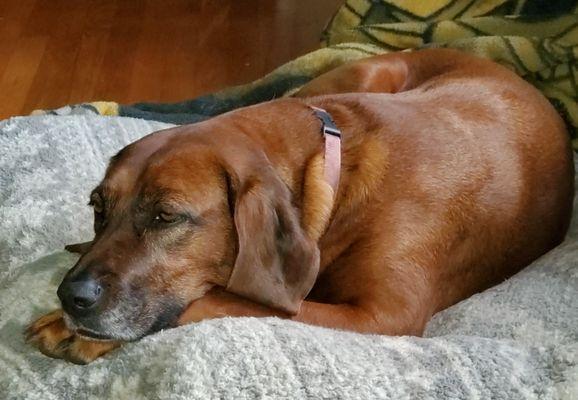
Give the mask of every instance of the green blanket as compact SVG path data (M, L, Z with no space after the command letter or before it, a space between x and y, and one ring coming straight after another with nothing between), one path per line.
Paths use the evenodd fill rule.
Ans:
M230 88L213 94L178 103L143 103L124 105L108 102L87 103L48 112L56 114L94 112L104 115L120 115L181 124L200 121L233 109L289 95L311 79L346 62L388 52L429 47L451 47L491 59L509 67L541 90L557 109L566 121L573 140L574 147L578 150L578 94L576 57L578 53L578 0L348 0L337 12L323 35L323 48L305 55L280 67L265 77L249 84Z

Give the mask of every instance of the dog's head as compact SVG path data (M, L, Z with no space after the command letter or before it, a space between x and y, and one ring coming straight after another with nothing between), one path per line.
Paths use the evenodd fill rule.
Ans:
M227 287L228 291L294 314L314 283L318 269L318 248L301 228L298 211L292 204L291 193L256 142L227 126L204 123L189 127L154 133L126 147L113 157L103 180L90 194L90 204L94 209L95 237L91 247L65 277L58 290L68 325L82 335L94 338L133 340L173 324L188 304L201 297L214 285Z

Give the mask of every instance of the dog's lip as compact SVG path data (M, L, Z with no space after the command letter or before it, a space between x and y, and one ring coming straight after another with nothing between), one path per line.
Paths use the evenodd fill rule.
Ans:
M108 341L113 340L113 338L107 335L106 335L96 332L82 328L77 328L75 332L79 336L88 338L93 340L95 339L103 341Z
M64 313L64 318L65 324L68 328L70 330L80 337L84 337L92 340L96 340L107 341L114 340L114 338L104 334L85 328L79 325L66 313Z

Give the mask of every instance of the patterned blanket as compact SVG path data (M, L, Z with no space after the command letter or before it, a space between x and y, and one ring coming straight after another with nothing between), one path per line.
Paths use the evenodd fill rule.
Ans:
M347 0L335 15L323 35L323 48L305 55L280 67L268 75L257 81L179 103L141 103L130 105L121 105L111 102L96 102L64 107L53 111L39 111L35 113L121 115L180 124L200 121L233 109L289 95L313 78L347 62L382 53L436 46L455 48L494 60L511 68L542 91L565 119L573 139L574 147L578 150L578 93L576 57L578 53L578 0Z

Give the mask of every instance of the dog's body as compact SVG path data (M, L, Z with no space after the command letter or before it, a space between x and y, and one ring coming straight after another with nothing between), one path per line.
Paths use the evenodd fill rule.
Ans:
M97 194L102 209L110 220L97 222L95 242L64 281L59 294L69 315L65 324L59 311L33 323L29 334L47 354L85 363L118 345L117 340L132 340L164 327L222 316L278 316L327 327L384 334L420 334L433 314L514 274L562 241L569 223L573 194L572 152L563 122L542 94L511 72L494 63L449 50L426 50L375 57L340 67L310 82L292 99L284 99L241 109L202 123L153 134L129 146L114 159ZM324 140L310 106L322 107L330 113L343 133L339 190L334 194L323 175ZM70 286L89 273L93 279L112 275L116 281L106 281L107 301L98 299L93 313L68 301ZM191 220L176 220L174 209L154 211L164 215L161 229L140 225L147 214L151 188L172 196L170 201L186 203ZM142 308L130 298L137 297L157 304ZM124 324L117 321L129 311L140 310ZM96 343L85 336L110 340Z

